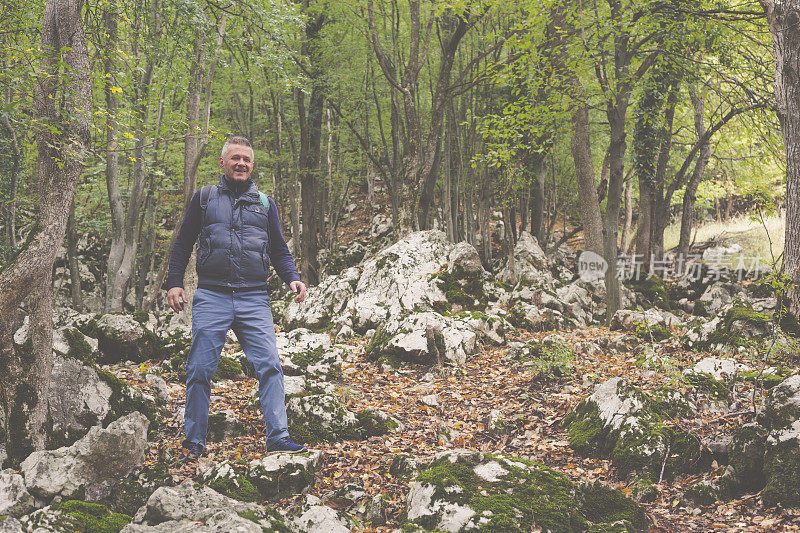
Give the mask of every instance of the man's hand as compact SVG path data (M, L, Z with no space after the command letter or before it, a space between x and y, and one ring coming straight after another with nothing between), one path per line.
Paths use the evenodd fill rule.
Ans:
M303 282L299 281L291 281L290 286L291 290L298 295L295 297L294 302L298 303L302 302L305 298L306 294L306 286Z
M183 307L183 303L189 303L184 290L182 287L173 287L168 290L167 297L167 303L176 313L181 312Z

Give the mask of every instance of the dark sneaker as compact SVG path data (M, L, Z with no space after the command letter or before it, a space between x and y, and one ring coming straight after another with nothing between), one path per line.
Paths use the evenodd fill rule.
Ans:
M175 462L176 465L192 464L197 463L203 452L203 446L197 443L193 444L190 443L181 447L181 452L178 458Z
M289 453L300 453L307 452L308 448L305 446L297 444L287 437L268 446L268 453L280 452Z

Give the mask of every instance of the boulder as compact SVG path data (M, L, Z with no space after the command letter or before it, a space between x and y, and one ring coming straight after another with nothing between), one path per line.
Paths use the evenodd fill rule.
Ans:
M154 399L143 394L138 388L132 387L117 378L110 372L99 370L94 366L75 359L55 356L51 378L51 393L48 399L49 415L52 423L47 432L47 446L52 448L70 445L83 436L95 425L105 425L124 415L137 411L145 415L152 424L156 424L162 415L161 408Z
M721 310L713 319L709 320L698 318L691 323L681 339L682 344L687 347L698 350L704 350L731 351L736 352L772 337L775 329L770 315L758 311L737 301Z
M220 412L210 413L208 420L207 437L209 441L219 443L249 434L248 433L248 428L246 424L238 418L237 413L232 410L225 410Z
M274 453L248 463L245 478L252 483L264 498L282 498L301 493L314 487L316 470L321 466L323 457L322 452L315 450L300 454Z
M0 516L6 515L18 518L30 512L35 508L34 499L25 486L22 476L9 469L0 471Z
M536 238L526 231L522 231L513 250L513 264L508 265L498 273L497 279L502 282L507 283L513 286L520 283L524 284L535 284L541 281L541 272L547 270L548 266L548 262L544 252L540 246Z
M471 311L465 311L452 315L455 318L464 322L468 325L480 336L482 340L495 345L503 345L506 341L506 333L512 330L512 326L506 319L507 314L504 310L493 309L489 312Z
M98 362L104 364L110 364L128 361L141 362L148 359L161 358L164 354L164 345L155 332L156 327L150 315L141 316L137 314L132 315L124 314L108 313L99 315L88 322L83 327L79 327L84 334L97 339L99 350Z
M300 303L294 302L294 295L289 296L289 302L285 309L283 322L287 330L292 330L298 328L306 328L312 331L321 331L329 329L338 316L342 314L348 301L353 295L361 274L358 268L352 267L335 276L330 276L322 281L318 286L309 288L306 299Z
M26 529L23 529L22 525L16 518L8 516L4 518L0 518L0 533L26 533Z
M788 378L768 392L754 424L743 426L737 431L731 444L729 453L731 469L728 476L724 476L728 497L740 491L760 491L764 505L772 506L779 504L785 507L800 507L800 486L796 483L800 472L800 374Z
M383 355L406 361L425 364L434 364L438 362L447 362L457 364L464 364L468 355L477 351L477 335L472 327L466 322L454 317L445 317L435 312L420 312L389 320L374 333L366 350L367 357L377 358Z
M291 520L291 530L298 533L348 533L354 529L356 524L344 514L322 503L320 499L314 496L307 495L296 515Z
M560 311L548 308L541 308L535 305L520 300L515 302L510 306L507 317L509 322L515 327L532 331L570 330L574 328L575 324L574 320L565 317Z
M21 468L28 490L37 497L48 500L58 495L64 498L78 498L96 501L108 495L116 482L142 464L147 447L147 431L149 422L141 413L134 412L113 422L106 428L95 426L81 439L71 446L51 451L35 451L22 462Z
M34 512L22 518L21 522L27 531L33 531L37 533L51 532L62 533L87 532L115 532L120 530L131 521L131 517L127 515L110 511L106 506L100 504L75 500L69 500L61 503L50 505Z
M145 377L145 381L150 385L156 397L166 402L171 401L171 395L169 387L164 379L160 376L153 374L147 374Z
M155 491L148 500L146 505L138 510L133 520L136 526L126 530L131 532L146 531L172 531L162 524L168 524L173 527L186 521L195 522L204 522L210 531L220 532L225 531L262 531L262 527L270 530L285 531L286 527L281 517L275 512L256 504L241 502L222 495L207 486L195 485L190 479L176 487L162 487ZM161 526L162 529L145 529L139 526ZM249 529L248 521L259 529ZM219 524L227 524L231 529L222 528ZM241 515L245 516L250 520L240 521Z
M311 444L328 441L352 440L361 438L362 434L359 430L359 424L357 416L342 405L336 397L326 394L317 394L308 396L291 398L286 404L286 408L289 427L293 436L300 442Z
M348 348L343 345L333 345L329 335L314 333L304 328L297 328L286 334L280 334L277 338L277 347L283 369L285 375L290 376L302 375L312 378L331 381L340 377L343 357L347 352Z
M683 325L683 321L675 315L668 311L652 308L643 311L622 309L617 311L612 318L610 326L610 330L614 331L618 330L630 332L635 332L640 325L645 325L651 328L657 327L666 328Z
M581 401L564 419L570 444L580 455L610 458L615 467L624 473L646 470L660 477L662 468L667 476L691 470L700 458L700 443L695 437L667 423L670 419L693 416L693 407L676 392L667 389L648 394L617 377L609 380L598 386L590 396Z
M448 242L444 233L437 231L421 231L410 234L365 262L363 272L356 287L354 296L348 301L347 312L352 315L354 330L361 332L377 327L388 319L417 310L429 310L446 307L448 303L434 276L443 271L450 251L454 246Z
M64 357L87 361L93 360L97 357L98 347L98 341L85 335L76 328L71 326L65 326L54 330L53 347L55 354Z
M464 450L452 450L439 453L431 463L420 470L408 493L405 513L407 520L402 526L403 531L434 531L457 532L473 530L502 531L647 531L648 521L644 509L619 491L601 484L579 485L572 482L564 475L541 464L512 456L487 454Z

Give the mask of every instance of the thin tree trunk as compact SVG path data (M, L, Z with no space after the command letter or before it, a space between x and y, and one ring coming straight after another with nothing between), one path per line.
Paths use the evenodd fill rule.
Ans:
M81 19L82 2L73 0L47 0L42 25L42 43L43 65L36 88L35 107L36 123L53 126L52 130L43 125L35 133L38 149L38 205L37 222L16 259L0 272L0 399L7 423L5 433L7 464L17 465L31 452L45 447L45 430L53 356L52 341L52 267L59 246L63 241L70 209L77 184L90 143L90 120L92 105L91 66ZM28 296L32 305L30 344L15 346L13 342L13 327L18 307Z
M628 179L625 183L624 195L625 203L625 215L622 233L622 237L620 247L621 252L624 254L628 251L630 232L632 223L633 208L632 193L632 180Z
M12 125L7 112L0 114L0 122L6 130L11 139L12 157L12 164L10 174L10 187L6 213L6 240L11 249L15 249L17 245L16 234L16 199L18 183L18 176L21 165L22 154L20 149L16 132ZM9 94L6 100L7 105L11 103L11 98Z
M75 218L75 201L73 200L69 214L67 225L67 258L70 271L71 289L71 300L73 309L82 313L84 306L82 296L81 278L79 268L79 263L77 255L77 244L78 236Z
M702 179L704 171L710 156L710 144L706 141L699 150L693 173L686 187L683 200L679 243L678 250L679 257L687 258L689 252L691 231L693 224L693 219L697 188ZM704 102L694 86L690 85L689 90L694 112L694 124L698 139L705 139L706 129L704 115Z

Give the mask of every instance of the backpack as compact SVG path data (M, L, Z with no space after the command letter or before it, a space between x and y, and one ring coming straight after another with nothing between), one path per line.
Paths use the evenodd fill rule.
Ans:
M200 197L201 217L203 221L201 225L204 225L204 219L207 209L211 191L215 185L206 185L201 188L200 193ZM259 191L259 195L262 203L265 209L265 213L268 214L270 209L268 197L265 193Z

